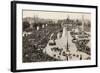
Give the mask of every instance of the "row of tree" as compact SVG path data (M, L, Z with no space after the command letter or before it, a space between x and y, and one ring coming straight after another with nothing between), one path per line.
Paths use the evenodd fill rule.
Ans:
M37 27L37 26L42 27L42 25L45 25L48 24L48 26L60 26L61 27L61 24L72 24L72 27L82 26L82 20L78 20L78 19L77 20L73 20L68 18L67 19L57 20L55 21L50 19L40 19L38 18L37 20L36 19L30 19L28 20L28 18L23 19L23 30L25 30L26 28L29 28L31 25L32 27ZM85 27L84 30L86 30L86 31L90 31L91 24L89 20L84 21L84 26ZM29 22L32 21L32 23ZM26 19L26 20L25 20Z

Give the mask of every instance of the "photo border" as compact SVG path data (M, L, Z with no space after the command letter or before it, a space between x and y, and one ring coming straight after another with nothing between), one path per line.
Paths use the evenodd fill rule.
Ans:
M69 69L78 68L82 68L97 67L98 65L98 46L97 48L98 44L98 28L97 30L98 26L98 7L97 6L83 5L68 4L64 4L52 3L36 2L21 1L11 1L11 70L12 72L16 72L31 71L36 71L49 70L53 70L57 69L55 70L62 69ZM89 8L95 8L96 10L96 16L95 14L96 18L95 20L96 22L96 26L95 24L96 31L95 29L96 33L95 31L96 35L96 39L95 42L96 40L95 46L96 44L96 64L94 65L89 65L81 66L67 67L61 67L47 68L32 69L28 69L18 70L16 68L16 51L17 53L16 48L16 32L17 34L16 29L17 29L16 26L16 15L17 7L16 9L17 5L18 4L29 4L42 5L57 6L61 6L74 7Z

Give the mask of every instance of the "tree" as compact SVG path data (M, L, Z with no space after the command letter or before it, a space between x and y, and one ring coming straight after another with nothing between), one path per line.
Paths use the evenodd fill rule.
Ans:
M25 29L30 27L30 25L28 21L24 21L23 24L23 30L25 30Z

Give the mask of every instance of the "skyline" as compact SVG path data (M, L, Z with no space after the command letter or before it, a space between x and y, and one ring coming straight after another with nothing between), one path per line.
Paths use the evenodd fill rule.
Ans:
M57 12L51 11L34 11L30 10L32 11L28 10L23 10L23 18L30 17L34 17L35 16L45 19L66 19L68 17L71 19L82 19L82 15L84 18L85 19L86 19L90 20L91 18L91 14L89 13L82 13L76 12L78 13L74 12L59 12L55 11Z

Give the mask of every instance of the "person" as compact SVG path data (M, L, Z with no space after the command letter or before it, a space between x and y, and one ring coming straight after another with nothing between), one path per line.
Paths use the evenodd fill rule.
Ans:
M82 55L80 55L80 60L82 60Z
M68 55L66 55L67 60L68 62Z

